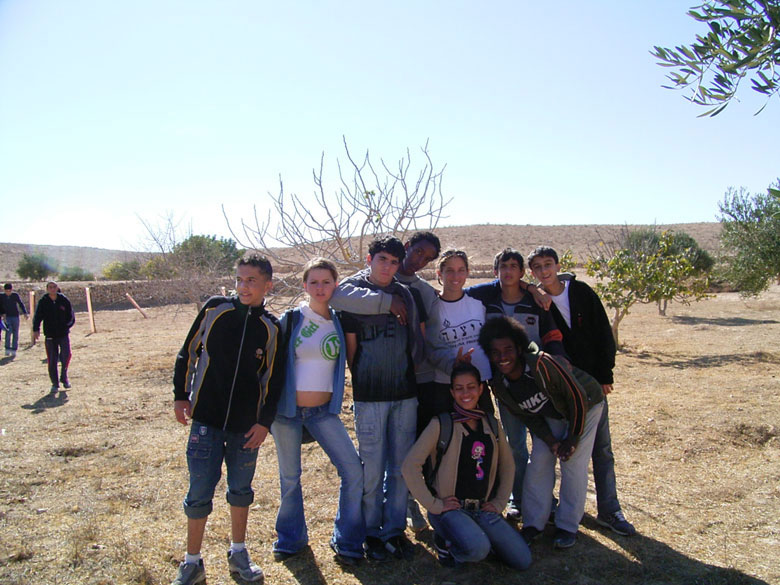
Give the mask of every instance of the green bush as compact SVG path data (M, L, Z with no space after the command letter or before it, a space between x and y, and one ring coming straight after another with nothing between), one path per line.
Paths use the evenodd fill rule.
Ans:
M66 267L58 276L59 280L64 281L91 281L95 280L94 274L85 270L85 269L78 267Z
M59 270L55 261L42 254L24 254L17 267L17 273L21 279L44 280L50 276L56 275Z
M114 261L107 265L103 269L103 276L108 280L136 280L141 278L141 263L137 260L133 260L129 261Z

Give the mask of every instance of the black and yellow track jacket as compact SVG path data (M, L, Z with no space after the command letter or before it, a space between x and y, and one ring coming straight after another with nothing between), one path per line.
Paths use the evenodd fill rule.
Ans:
M284 344L277 319L261 307L249 307L241 304L237 297L214 296L208 300L196 318L176 359L173 382L175 400L190 400L192 418L200 423L238 433L246 433L256 422L269 429L272 424L283 385L284 369Z

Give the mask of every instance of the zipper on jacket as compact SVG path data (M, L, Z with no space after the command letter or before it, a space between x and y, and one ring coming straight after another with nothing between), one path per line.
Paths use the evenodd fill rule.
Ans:
M238 373L243 347L248 321L251 314L251 306L248 308L243 327L234 375L230 390L229 399L226 411L226 415L222 430L225 431L229 418L233 395Z

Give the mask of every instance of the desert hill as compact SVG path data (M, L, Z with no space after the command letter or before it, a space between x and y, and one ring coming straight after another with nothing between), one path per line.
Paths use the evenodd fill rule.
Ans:
M559 251L571 248L577 261L582 263L601 240L608 240L623 228L654 227L650 225L561 225L557 226L493 224L465 226L445 227L435 229L442 242L443 248L455 247L465 250L469 255L473 264L487 264L491 262L495 252L507 246L518 249L525 255L538 245L547 244ZM41 253L57 261L60 267L80 267L99 276L104 266L114 261L127 261L142 254L135 252L85 247L0 243L0 280L17 280L16 269L24 253ZM657 225L658 230L684 231L696 239L700 246L711 253L718 252L721 225L716 222Z
M14 280L18 279L16 272L17 267L24 254L41 254L56 261L61 270L66 267L73 268L81 268L99 276L105 266L116 260L127 261L139 256L139 253L119 250L111 250L91 247L61 246L9 243L0 243L0 280Z

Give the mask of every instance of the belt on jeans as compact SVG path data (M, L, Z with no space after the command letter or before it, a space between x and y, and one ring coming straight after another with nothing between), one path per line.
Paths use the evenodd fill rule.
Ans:
M483 500L479 499L467 499L469 498L460 500L461 508L468 511L480 511Z

